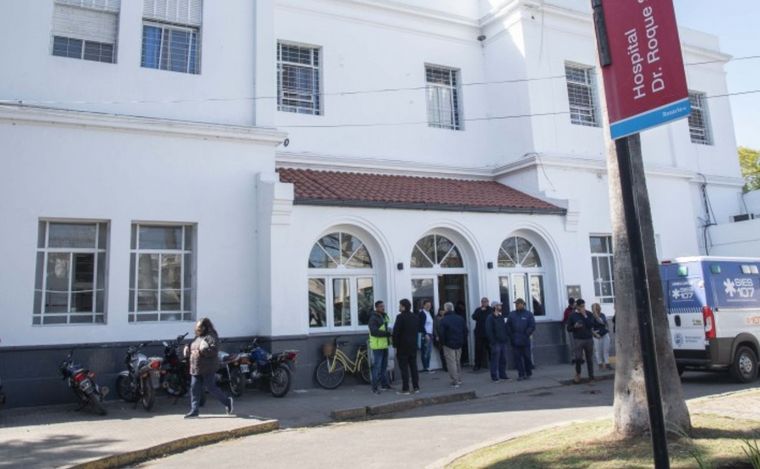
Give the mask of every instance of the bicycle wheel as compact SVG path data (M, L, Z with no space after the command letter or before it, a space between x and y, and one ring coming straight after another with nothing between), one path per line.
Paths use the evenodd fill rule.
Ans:
M359 371L359 375L364 383L369 384L371 383L371 371L368 359L366 355L364 355L359 358L357 367Z
M326 389L334 389L341 385L345 376L345 368L342 362L333 358L327 358L320 362L315 371L315 379L320 386ZM330 369L330 365L334 365L332 371Z

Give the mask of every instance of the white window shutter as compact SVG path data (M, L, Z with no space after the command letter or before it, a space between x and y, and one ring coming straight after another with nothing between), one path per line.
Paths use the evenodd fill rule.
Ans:
M67 5L89 9L102 10L114 12L119 12L120 8L120 0L56 0L57 4Z
M92 4L94 0L68 0L64 1L58 0L55 6L53 24L53 35L111 44L116 44L118 27L117 26L118 15L109 11L86 8L79 6L69 6L75 3L87 3Z
M177 24L196 26L200 26L202 22L202 0L144 0L144 18L159 21Z

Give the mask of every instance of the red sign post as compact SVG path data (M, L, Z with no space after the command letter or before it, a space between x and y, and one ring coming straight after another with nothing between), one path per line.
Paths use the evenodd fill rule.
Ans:
M602 0L603 23L606 28L609 59L602 69L612 138L617 139L669 122L689 116L690 109L686 79L674 9L672 0Z

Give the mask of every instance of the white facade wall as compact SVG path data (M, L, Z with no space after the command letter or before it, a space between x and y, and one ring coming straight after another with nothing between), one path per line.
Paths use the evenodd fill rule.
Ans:
M3 291L1 307L4 319L3 346L152 340L158 337L171 337L192 329L192 322L128 323L128 302L131 224L135 222L196 224L196 309L198 316L211 315L222 330L237 330L242 336L258 333L262 312L255 307L256 287L263 272L258 270L256 200L256 175L273 173L273 147L283 137L279 134L244 128L227 128L225 132L216 127L195 125L168 125L150 120L125 121L78 114L73 119L65 113L10 112L0 109L0 139L3 143L0 195L3 223L2 252L7 264L0 272ZM39 220L104 221L109 223L106 325L32 326L38 224Z
M0 209L8 227L0 237L9 269L0 270L0 283L6 290L0 309L14 333L3 337L3 346L137 340L171 336L190 324L162 323L130 324L126 321L130 224L136 220L198 223L197 313L213 315L221 330L276 336L307 334L307 253L322 234L339 229L355 230L370 247L379 270L377 296L387 299L392 312L398 299L410 296L409 258L413 244L427 232L438 232L461 244L469 273L470 307L479 296L498 297L498 269L486 269L486 262L495 262L499 243L510 234L524 233L547 255L547 319L556 319L564 304L565 285L581 285L587 299L594 300L588 235L610 233L603 129L570 124L564 63L595 65L595 48L587 0L510 1L408 0L403 2L336 0L204 1L200 75L141 68L142 2L122 0L115 65L51 56L52 0L5 1L0 8L0 31L11 32L13 40L0 42L0 59L11 66L0 68L0 100L19 100L32 105L108 114L100 115L12 109L0 117L1 154ZM704 253L700 218L705 218L701 184L706 182L713 218L721 224L743 211L729 100L719 97L708 102L713 146L692 144L685 120L642 135L660 257ZM565 217L293 206L293 187L276 181L274 165L496 180L569 209ZM108 321L106 326L31 326L38 219L47 217L110 222ZM321 47L323 115L314 116L276 111L276 44L278 40ZM426 124L425 63L460 69L463 131L431 128ZM724 60L715 38L683 30L685 62L718 61L687 68L690 89L712 95L726 94ZM290 146L273 149L285 134L261 130L272 126L288 134ZM720 243L720 230L713 226L711 242ZM370 93L339 94L346 91L390 90ZM355 123L380 125L344 127Z

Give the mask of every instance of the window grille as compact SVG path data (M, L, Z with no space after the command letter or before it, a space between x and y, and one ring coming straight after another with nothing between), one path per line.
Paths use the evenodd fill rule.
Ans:
M110 63L115 63L116 59L115 49L117 43L120 0L56 0L54 7L52 35L52 55L58 56Z
M40 221L39 226L33 318L33 325L104 323L106 304L107 240L108 234L107 223L65 222Z
M573 124L587 126L598 127L599 123L595 97L594 68L567 65L565 66L569 104L570 117Z
M193 225L154 225L132 224L131 240L129 302L129 322L164 321L189 321L193 319L195 272L195 261L193 245L194 231Z
M462 130L460 110L460 94L458 78L459 70L430 66L426 66L426 83L428 122L430 127L458 130Z
M200 74L200 37L202 18L202 0L144 0L143 23L143 34L141 63L142 67L194 74Z
M707 145L713 145L709 122L709 116L707 107L706 96L704 93L696 92L689 92L689 99L691 106L691 113L688 120L689 126L690 136L692 143Z
M590 241L591 255L595 295L599 299L599 303L610 304L614 303L614 266L612 244L612 236L591 236Z
M278 100L278 110L281 111L315 115L321 115L320 76L320 49L315 47L299 46L279 42L277 48Z

